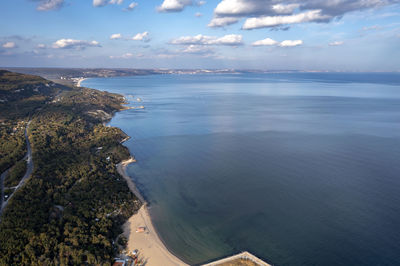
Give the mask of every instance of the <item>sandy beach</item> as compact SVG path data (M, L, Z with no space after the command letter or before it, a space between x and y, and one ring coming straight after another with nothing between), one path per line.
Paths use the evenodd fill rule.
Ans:
M83 78L79 79L76 86L79 87L81 87L81 81L82 83L85 79L86 81L86 78Z
M126 165L137 161L132 156L131 158L122 162L117 165L117 169L120 175L123 176L132 192L136 195L143 205L137 213L130 217L123 227L124 233L128 240L127 250L131 251L135 250L139 250L139 257L145 261L147 266L157 266L161 265L165 266L174 265L188 265L172 254L165 246L155 230L146 206L146 203L129 176L126 173ZM140 227L146 227L145 232L137 233L136 230Z

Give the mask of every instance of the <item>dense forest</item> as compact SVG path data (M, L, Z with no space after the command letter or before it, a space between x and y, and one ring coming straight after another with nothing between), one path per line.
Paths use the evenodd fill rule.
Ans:
M32 147L34 166L33 174L20 189L15 192L2 214L0 226L0 265L58 265L97 264L110 265L117 250L114 241L121 232L121 225L139 208L141 204L129 190L125 180L117 173L116 164L129 156L129 151L119 142L127 136L119 129L102 125L105 121L111 117L113 112L123 109L123 96L84 88L68 88L37 77L0 71L0 118L6 133L14 130L10 126L18 122L32 120L27 133ZM0 170L13 166L6 181L14 185L26 166L17 162L25 153L23 130L16 135L13 143L9 143L10 134L1 133L0 147L8 147L1 154L2 158L14 158ZM32 97L42 99L26 106L22 103ZM13 90L17 90L18 96L3 96ZM25 93L21 94L21 88L25 88ZM17 155L11 153L18 150Z
M26 152L26 144L24 134L25 126L26 126L24 122L10 121L1 121L0 124L0 173L4 172L4 171L12 166L18 161L23 158Z
M12 187L17 186L24 175L27 169L27 163L25 160L21 160L17 162L16 162L5 177L4 184L5 187Z

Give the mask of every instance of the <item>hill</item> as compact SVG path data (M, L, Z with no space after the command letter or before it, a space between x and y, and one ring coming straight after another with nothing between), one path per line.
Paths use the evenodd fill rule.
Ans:
M120 95L84 88L67 87L36 76L19 74L0 70L0 109L1 116L0 147L8 147L1 153L0 162L7 160L1 171L16 164L24 155L26 150L23 132L29 121L28 136L31 144L34 166L33 172L22 187L15 191L2 213L0 225L0 265L8 265L99 264L110 265L118 248L114 243L121 231L121 225L142 205L130 191L125 181L117 172L115 164L129 157L129 151L120 143L127 136L119 129L102 125L115 112L123 109L124 98ZM14 132L15 142L10 142L10 132L14 131L16 124L20 129Z

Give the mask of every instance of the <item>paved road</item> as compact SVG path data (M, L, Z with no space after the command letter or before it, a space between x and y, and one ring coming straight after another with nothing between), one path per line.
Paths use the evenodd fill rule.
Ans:
M3 207L2 209L3 204L4 194L4 180L8 173L9 169L8 169L2 173L0 179L0 187L1 191L0 198L0 216L2 212Z
M13 192L5 202L4 199L4 180L9 170L8 168L1 176L0 184L2 189L1 190L1 197L0 204L1 202L0 209L0 217L1 215L3 210L6 206L8 202L21 186L25 183L26 179L30 176L33 170L34 165L33 164L31 147L30 142L28 136L28 129L31 122L30 120L27 124L25 131L25 136L27 147L27 152L23 159L21 160L26 160L27 162L27 170L24 176L20 181L18 185L15 187L14 194Z

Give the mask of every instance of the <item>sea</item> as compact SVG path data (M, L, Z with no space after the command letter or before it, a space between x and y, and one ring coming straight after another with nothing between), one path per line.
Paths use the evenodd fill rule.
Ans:
M120 128L132 138L125 143L138 162L128 166L128 173L150 205L149 211L158 234L171 252L189 264L196 265L247 250L270 264L278 265L400 265L400 73L242 73L236 74L155 75L87 79L81 85L92 88L123 94L133 109L116 113L109 125Z

